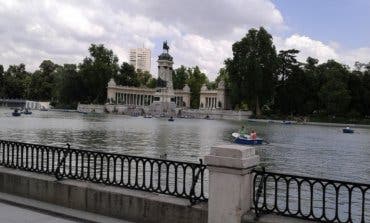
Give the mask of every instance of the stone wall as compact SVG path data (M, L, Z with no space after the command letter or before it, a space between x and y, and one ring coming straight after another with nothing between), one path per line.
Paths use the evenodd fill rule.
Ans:
M211 119L232 120L245 120L249 118L252 113L249 111L238 111L228 110L208 109L210 110L204 109L187 109L185 110L181 110L181 115L186 117L203 119L207 118Z
M161 222L162 223L171 223L175 222L182 223L190 223L194 222L207 223L207 204L201 204L189 207L190 201L165 195L126 189L117 187L74 180L68 180L56 181L53 176L44 175L0 167L0 192L6 193L50 203L66 207L85 211L136 222L151 223Z
M78 104L77 110L78 112L87 113L97 113L101 114L105 112L105 105L88 104Z
M202 119L208 117L209 119L226 120L245 120L249 118L252 113L249 111L235 111L231 110L211 109L185 109L175 108L174 105L171 108L169 107L164 110L168 111L166 116L174 116L179 115L183 117ZM84 113L102 113L106 112L108 113L126 115L139 116L150 113L151 115L158 116L163 113L163 107L158 112L154 106L155 102L153 105L149 106L122 105L105 105L83 104L79 104L77 110Z

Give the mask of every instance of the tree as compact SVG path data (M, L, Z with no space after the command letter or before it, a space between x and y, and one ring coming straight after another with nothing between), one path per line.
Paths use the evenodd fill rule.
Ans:
M193 108L199 108L200 92L202 85L207 83L208 81L208 79L206 75L200 71L199 67L197 65L196 67L187 69L187 73L189 74L189 79L188 77L187 84L189 85L191 93L190 103L190 107Z
M224 83L226 88L227 87L231 84L228 83L230 82L229 75L226 69L225 68L221 68L218 73L218 75L216 79L215 78L215 83L217 87L218 85L222 80Z
M330 78L321 88L319 92L319 96L326 109L327 113L333 115L342 115L346 112L348 107L351 100L350 94L346 87L346 85L342 82L334 78Z
M83 77L84 83L88 87L85 101L92 103L105 103L107 96L107 92L106 88L108 83L111 78L116 76L119 69L118 62L118 57L114 54L112 50L105 48L103 44L95 45L97 44L93 44L89 47L90 57L85 58L81 64L79 64L79 71Z
M362 103L364 112L364 115L369 116L370 116L370 66L367 66L366 71L364 71L362 78L361 77L362 83L363 91L361 103Z
M147 86L149 88L156 88L157 79L153 78L151 78L148 83Z
M4 69L3 65L0 65L0 98L4 98L5 96L5 80L4 73Z
M54 76L53 72L55 71L58 66L51 61L49 60L45 60L40 64L39 68L41 69L35 71L32 75L30 84L29 93L29 97L34 100L39 100L43 101L44 100L46 101L51 100L53 94L54 84Z
M231 99L233 106L240 105L246 102L257 116L261 114L261 106L265 104L271 100L273 95L276 78L275 72L276 70L276 51L272 41L272 37L262 26L259 30L253 29L249 30L246 36L239 41L233 44L232 49L234 58L225 60L226 69L230 79Z
M306 84L310 84L309 80L307 80L306 76L302 68L300 63L296 60L296 56L300 51L293 49L284 51L280 51L278 57L278 66L277 70L278 80L276 88L274 104L275 109L279 112L286 115L287 114L293 115L298 114L305 114L305 104L309 94Z
M29 73L27 72L24 64L20 64L18 65L10 65L5 73L3 77L4 87L3 91L4 97L9 98L23 98L21 99L27 98L27 94L26 94L29 83Z
M174 89L183 89L189 77L187 70L187 68L185 66L181 65L180 67L174 70L173 75L173 85Z
M144 71L138 70L137 73L137 78L139 82L139 86L143 87L147 87L149 85L152 78L152 76L148 71Z
M57 68L55 82L56 88L55 101L53 101L53 105L57 107L70 108L76 108L78 103L84 100L85 95L86 91L86 86L84 86L83 80L81 74L77 70L77 66L74 64L66 64Z
M321 108L325 109L329 114L337 115L341 114L342 115L346 113L351 100L350 91L348 90L349 68L333 60L328 60L327 62L322 64L317 67L318 71L318 82L321 87L318 94L321 104Z
M133 86L138 87L140 86L140 82L137 73L135 72L135 68L133 65L126 63L128 62L123 62L119 69L119 71L115 77L115 81L116 81L118 85L127 86Z

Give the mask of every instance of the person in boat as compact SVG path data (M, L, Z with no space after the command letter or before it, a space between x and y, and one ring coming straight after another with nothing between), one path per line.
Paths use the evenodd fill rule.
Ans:
M253 140L256 140L257 138L257 134L253 129L250 134L250 138Z
M239 131L239 134L242 136L244 136L246 133L245 127L243 125Z

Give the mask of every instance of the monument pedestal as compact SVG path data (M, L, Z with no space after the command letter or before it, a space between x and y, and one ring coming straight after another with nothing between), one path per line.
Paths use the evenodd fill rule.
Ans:
M167 102L155 101L150 105L149 112L150 114L154 116L176 117L176 104L173 102Z

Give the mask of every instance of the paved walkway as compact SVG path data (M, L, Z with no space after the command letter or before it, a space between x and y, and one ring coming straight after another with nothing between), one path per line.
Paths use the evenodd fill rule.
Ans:
M53 216L45 214L31 210L3 203L0 203L0 222L15 223L69 223L76 222Z
M108 223L133 223L126 221L122 220L87 212L64 207L52 204L31 199L29 199L0 192L0 223L50 223L63 223L82 222L97 223L101 222Z

